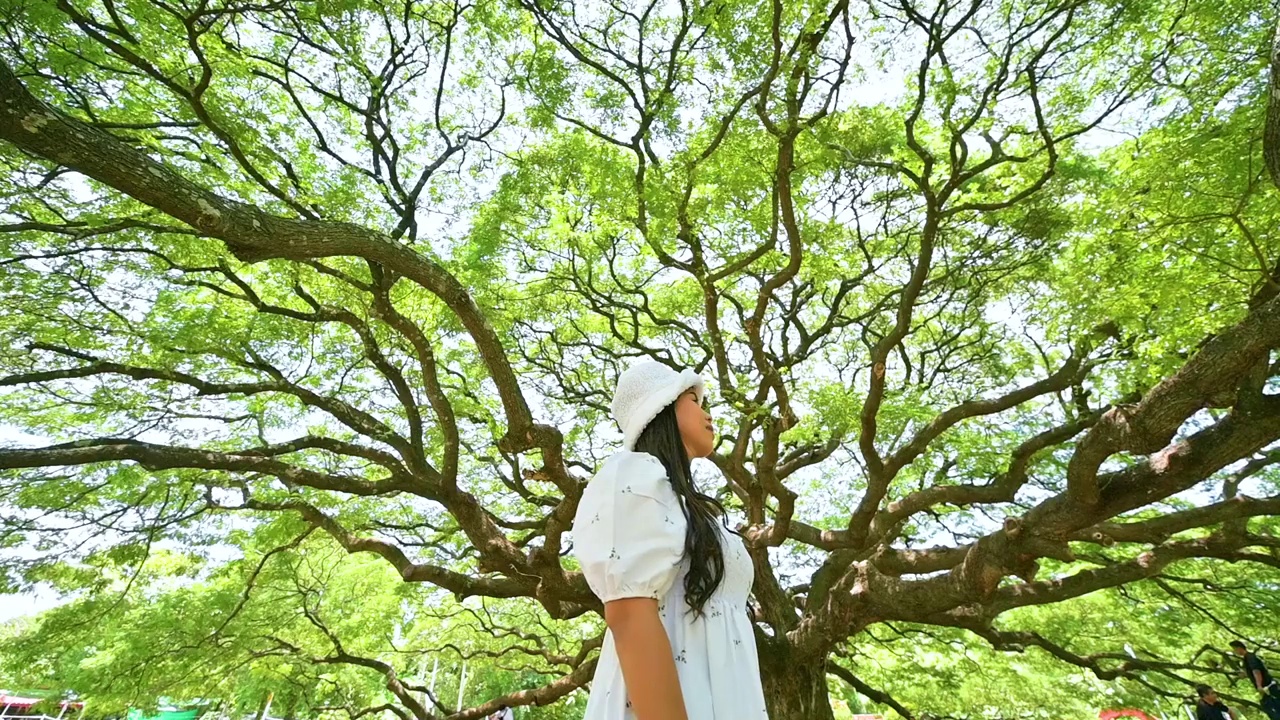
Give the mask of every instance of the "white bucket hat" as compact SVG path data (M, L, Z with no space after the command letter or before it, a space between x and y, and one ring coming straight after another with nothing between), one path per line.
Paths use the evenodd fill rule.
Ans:
M663 409L672 403L683 393L691 388L695 390L698 403L702 403L705 391L704 382L695 371L687 369L679 372L661 363L651 360L635 364L620 375L611 407L613 416L624 434L623 448L631 452L643 430Z

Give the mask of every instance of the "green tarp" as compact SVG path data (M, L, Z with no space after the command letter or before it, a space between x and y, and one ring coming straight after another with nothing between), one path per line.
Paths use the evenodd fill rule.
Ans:
M135 709L130 709L126 716L126 720L195 720L201 711L197 709L186 710L166 709L161 709L152 715L145 715L142 711Z

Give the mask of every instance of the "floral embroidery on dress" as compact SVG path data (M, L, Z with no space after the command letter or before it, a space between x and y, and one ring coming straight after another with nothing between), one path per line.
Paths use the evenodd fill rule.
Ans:
M657 465L662 468L665 474L666 469L658 458L648 453L637 453L643 461L649 462Z

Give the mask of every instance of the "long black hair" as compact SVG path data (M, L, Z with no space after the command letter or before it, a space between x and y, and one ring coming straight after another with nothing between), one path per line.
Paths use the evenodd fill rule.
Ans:
M690 566L684 580L685 599L691 611L700 617L706 603L723 580L725 566L722 544L716 524L725 516L725 509L719 501L698 491L692 481L691 462L680 434L673 402L665 408L645 427L635 444L635 451L647 453L657 458L663 465L688 522L685 539L685 555L690 558Z

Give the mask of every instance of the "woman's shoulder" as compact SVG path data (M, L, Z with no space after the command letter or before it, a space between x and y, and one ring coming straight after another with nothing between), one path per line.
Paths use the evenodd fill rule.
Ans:
M674 490L671 486L666 469L658 458L648 453L627 451L620 451L607 458L589 485L595 485L598 492L640 495L666 501L675 499Z
M601 475L607 470L614 472L625 472L658 474L665 478L667 473L661 461L655 456L646 452L628 451L617 451L604 460L600 469Z

